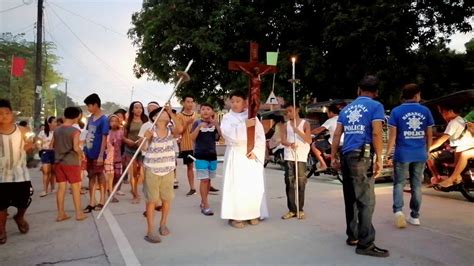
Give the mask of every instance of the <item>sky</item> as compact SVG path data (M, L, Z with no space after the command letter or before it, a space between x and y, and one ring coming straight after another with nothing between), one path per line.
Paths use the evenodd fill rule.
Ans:
M143 0L45 0L44 14L45 18L46 41L53 41L57 46L56 54L62 58L56 68L68 81L68 94L74 101L81 103L86 96L94 92L98 93L104 102L109 101L128 106L132 99L141 101L145 104L153 100L163 103L168 99L172 91L173 85L149 80L145 77L138 79L132 74L136 50L131 41L127 36L127 32L131 27L131 15L140 10ZM26 33L26 40L34 40L36 32L33 27L36 20L37 0L0 0L0 32ZM450 48L458 52L465 52L464 44L474 37L473 31L467 34L454 34L451 38ZM58 89L64 89L64 84L59 84ZM177 106L177 101L174 97L172 104ZM190 73L192 77L192 67Z

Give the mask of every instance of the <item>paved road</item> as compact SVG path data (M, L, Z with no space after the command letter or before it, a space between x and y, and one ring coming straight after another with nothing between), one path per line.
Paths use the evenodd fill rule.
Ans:
M144 204L136 205L131 204L130 196L121 197L121 202L114 204L102 219L90 218L82 223L71 220L60 223L54 222L56 211L54 195L39 199L40 185L40 175L37 169L31 170L36 192L27 216L31 229L27 235L20 235L12 219L7 222L8 243L0 247L0 265L123 265L127 264L156 265L264 264L271 265L341 265L474 265L472 253L474 249L474 204L466 201L459 195L442 193L426 190L424 194L421 222L423 226L417 227L410 226L402 230L394 228L391 210L391 184L378 184L376 189L377 201L374 222L377 233L377 245L390 250L391 256L385 259L361 256L354 254L354 249L345 245L345 226L341 185L327 177L313 178L308 182L305 212L308 219L283 221L279 218L286 210L282 172L276 169L266 169L266 189L271 217L257 226L249 226L241 230L232 228L218 216L206 217L199 213L199 195L184 197L187 190L183 166L179 167L178 176L181 183L173 203L169 226L171 234L164 238L161 244L149 244L143 240L146 223L142 215ZM211 196L211 205L218 215L220 211L220 195ZM67 208L72 216L72 199L67 196ZM222 186L222 175L213 183L217 188ZM126 184L124 191L130 189Z

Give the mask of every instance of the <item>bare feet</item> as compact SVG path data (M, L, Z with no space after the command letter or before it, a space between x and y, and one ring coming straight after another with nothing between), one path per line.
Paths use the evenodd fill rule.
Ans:
M64 215L58 215L57 219L56 217L56 222L60 222L65 221L71 218L71 217L66 214L62 214Z
M76 214L76 220L78 221L82 221L88 218L88 216L81 213L81 215L80 213L78 217Z

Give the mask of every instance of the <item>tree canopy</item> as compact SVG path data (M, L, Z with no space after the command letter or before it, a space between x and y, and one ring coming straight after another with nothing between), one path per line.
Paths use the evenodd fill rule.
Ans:
M23 116L32 116L34 103L35 74L34 70L35 60L35 43L24 40L22 34L13 35L10 33L1 33L0 38L0 95L10 100L14 109L21 112ZM54 54L55 48L54 43L48 42L44 44L43 69L43 92L42 92L45 116L54 115L56 110L58 114L62 114L64 107L64 93L55 89L48 88L52 84L60 84L63 80L62 75L54 68L60 58ZM12 56L26 58L26 64L23 76L16 78L11 76L10 71ZM70 104L72 103L72 99L68 98Z
M190 71L192 80L178 91L178 95L193 93L199 100L222 104L222 96L230 90L238 88L247 88L247 81L243 74L229 72L226 67L229 60L248 60L250 40L260 43L260 58L264 59L264 52L280 50L278 65L280 70L276 77L275 91L277 95L290 96L290 85L287 81L291 76L290 55L298 56L296 75L301 81L298 87L298 98L302 99L316 97L321 99L354 97L357 82L365 73L377 74L381 80L382 98L386 100L394 99L395 92L405 82L415 82L446 91L453 90L452 82L458 86L471 88L473 83L473 71L458 65L460 57L444 48L448 36L457 31L466 32L472 30L468 20L473 14L474 9L471 1L413 0L330 1L324 0L268 1L264 0L246 1L229 0L223 1L147 0L140 11L132 16L132 27L128 34L138 49L134 71L138 78L146 74L151 78L167 82L172 81L175 71L184 69L190 59L196 60ZM262 89L264 98L269 94L272 78L266 77ZM452 65L463 73L453 74L441 82ZM441 66L433 63L448 63Z

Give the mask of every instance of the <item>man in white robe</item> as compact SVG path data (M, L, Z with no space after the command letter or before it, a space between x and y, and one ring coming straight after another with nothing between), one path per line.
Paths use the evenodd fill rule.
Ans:
M263 164L265 156L265 145L266 141L263 127L261 123L258 119L254 119L248 120L248 111L242 108L235 108L234 102L245 101L245 94L237 93L231 94L232 109L228 114L224 115L221 125L222 134L226 142L226 149L224 163L224 184L221 214L221 219L229 219L230 224L238 229L244 227L246 221L253 225L258 224L259 220L268 217L268 213L265 196L264 178L263 174L264 170ZM252 152L247 155L247 126L250 126L255 123L255 146Z

